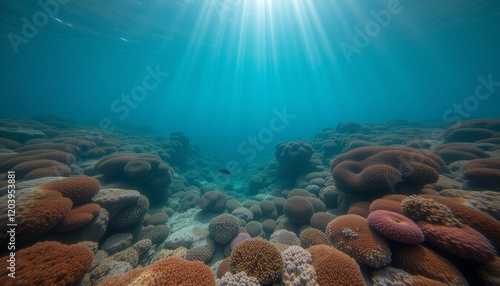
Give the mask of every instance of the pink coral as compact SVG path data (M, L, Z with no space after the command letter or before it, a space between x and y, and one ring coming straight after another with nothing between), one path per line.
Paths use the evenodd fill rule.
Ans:
M414 222L405 216L394 212L383 210L377 210L368 214L368 221L371 227L384 236L392 240L399 242L411 244L417 244L423 242L424 236L422 232Z

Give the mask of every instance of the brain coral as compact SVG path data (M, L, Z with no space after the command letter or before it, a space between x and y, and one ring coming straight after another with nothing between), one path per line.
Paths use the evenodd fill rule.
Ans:
M365 201L361 201L355 203L350 206L347 212L347 214L356 214L366 218L369 215L370 211L369 209L370 207L371 202Z
M170 231L167 225L158 225L156 226L150 225L147 226L142 228L138 235L137 240L148 239L150 239L153 244L156 244L163 243L168 236Z
M129 161L123 168L124 173L127 177L134 178L141 178L146 176L151 172L152 168L151 164L144 160L137 159Z
M38 188L45 190L51 190L60 192L63 196L68 198L72 201L75 206L81 204L89 202L100 190L100 182L92 177L73 177L65 179L52 181L48 183L42 185Z
M419 187L436 182L439 178L439 173L444 163L438 156L426 151L418 149L398 147L376 146L370 147L363 147L352 150L336 157L331 164L332 175L338 188L344 192L365 192L395 190L399 185L403 183Z
M308 223L313 214L313 207L311 203L304 197L294 196L287 199L284 208L284 212L290 221L296 223L301 224Z
M402 214L401 205L401 203L393 200L390 200L382 198L381 199L377 199L373 201L370 205L370 212L372 212L378 210L384 210L391 211L397 213Z
M368 215L368 222L377 232L390 239L399 242L411 244L417 244L423 242L424 238L424 235L416 223L405 216L394 212L383 210L376 210Z
M263 221L262 224L263 231L268 234L274 232L274 231L276 227L276 222L272 219L267 219Z
M238 235L239 231L239 225L238 220L235 216L228 214L222 214L212 219L209 224L209 232L216 242L221 244L225 244L230 242L234 238Z
M230 264L230 260L229 257L226 257L226 258L222 260L217 269L216 276L217 278L221 278L223 276L227 273L231 274ZM242 273L244 273L243 271Z
M16 265L17 263L15 285L76 285L81 278L86 274L92 263L93 253L91 249L82 245L77 244L73 245L66 245L53 241L40 242L30 247L21 250L16 253ZM8 276L8 257L2 257L0 263L1 268L0 285L13 285L13 279Z
M304 248L308 248L311 246L321 244L328 244L328 241L325 233L317 229L313 228L309 228L304 230L300 233L300 237L301 245Z
M447 165L448 164L460 160L471 160L481 158L486 158L490 156L479 148L462 144L452 143L450 144L446 144L437 146L433 148L433 153L441 157Z
M270 200L264 200L259 203L264 217L271 217L277 213L276 207L274 203Z
M57 161L48 159L37 159L23 162L18 164L11 168L11 170L16 172L16 177L25 179L25 180L38 178L43 177L42 174L45 174L49 176L61 176L68 177L71 173L71 169L66 165Z
M203 263L208 263L213 257L215 253L215 249L211 246L210 245L206 245L206 246L193 247L193 248L188 250L185 257L188 260L193 261L195 260L205 262Z
M51 150L36 150L34 151L30 151L19 153L15 153L11 155L2 155L4 160L0 165L0 172L6 172L11 169L18 164L28 161L32 161L40 159L46 159L56 161L62 163L66 165L70 165L74 163L76 159L72 154L61 151Z
M200 199L199 195L195 194L186 194L181 200L180 206L183 211L196 207L198 205Z
M307 164L313 153L312 146L308 143L304 141L294 141L292 142L286 142L276 145L275 155L278 162L279 163L278 172L282 177L293 179L307 168Z
M366 264L372 267L381 267L391 262L391 253L386 239L370 227L367 219L357 215L348 214L339 216L333 220L327 225L326 232L328 240L333 246L354 258L357 262Z
M296 285L313 286L318 285L317 279L317 275L312 264L313 260L311 253L300 247L296 246L292 246L283 251L282 254L285 272L284 270L282 281L282 285L291 286Z
M243 241L250 239L252 237L247 233L240 233L231 241L230 246L230 250L234 249L234 247Z
M448 260L429 249L419 244L397 244L392 248L393 252L393 259L396 267L401 269L413 275L421 275L425 277L445 283L450 286L459 285L468 285L468 284L457 268L451 264Z
M320 230L324 232L326 229L326 227L330 221L332 221L336 216L330 213L326 212L318 212L313 215L310 220L310 223L312 227Z
M480 140L483 141L499 136L494 134L500 132L500 120L496 119L476 119L458 123L448 128L443 132L443 136L446 142L475 142Z
M72 209L66 216L54 229L54 230L62 232L75 230L80 228L86 225L94 219L100 212L101 208L98 204L94 203L90 203L88 204L81 205Z
M255 237L261 235L263 230L262 224L260 222L256 221L249 221L245 226L245 228L248 233L251 237Z
M273 245L266 241L261 239L250 239L242 242L235 247L232 252L230 258L230 265L234 273L243 271L249 276L257 279L262 285L270 284L279 280L282 276L284 269L281 253Z
M227 197L224 193L217 191L207 191L199 200L199 207L205 212L213 212L215 213L224 212L227 201Z
M136 203L132 205L128 206L124 208L113 218L109 221L109 226L113 228L119 228L129 226L141 220L147 212L149 205L149 200L145 196L141 195L140 196Z
M472 160L463 165L461 169L463 177L469 180L482 185L496 188L500 188L500 158L486 158L484 159L478 159Z
M312 254L313 259L312 263L317 274L319 284L322 286L364 286L365 284L359 267L355 260L342 252L332 247L325 245L315 245L306 250Z
M471 261L483 263L493 260L495 257L495 250L488 240L481 234L472 228L466 225L459 227L453 227L442 225L429 223L421 220L418 225L425 235L426 241L439 247L447 252Z
M165 188L173 182L173 169L167 164L160 159L157 155L144 153L139 154L131 153L121 153L107 156L98 161L94 167L97 172L102 174L108 179L119 181L124 181L135 185L148 195L152 202L159 203L163 202L169 196Z
M279 229L281 230L276 230L271 236L269 241L272 242L288 245L296 245L296 246L300 245L300 240L294 232L289 231L285 229Z
M210 269L210 268L199 261L189 261L179 257L169 257L158 261L145 268L138 269L116 276L110 278L102 282L99 286L109 286L122 285L126 286L139 285L162 285L169 286L188 285L211 286L215 286L215 278Z
M145 221L146 225L154 225L152 226L162 225L166 223L169 217L168 217L167 213L163 212L159 212L157 213L152 215Z

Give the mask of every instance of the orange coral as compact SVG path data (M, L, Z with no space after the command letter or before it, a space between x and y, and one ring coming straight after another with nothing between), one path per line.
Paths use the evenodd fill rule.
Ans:
M402 214L401 205L401 203L393 200L390 200L382 198L381 199L377 199L373 201L370 205L370 212L372 212L378 210L384 210L391 211L397 213Z
M393 247L393 257L396 267L400 268L405 271L413 275L421 275L425 277L445 283L450 286L459 285L468 285L461 273L446 259L433 251L418 244L398 244Z
M145 268L132 270L132 271L107 279L100 284L100 286L131 285L170 286L186 285L215 286L215 278L208 266L198 261L189 261L179 257L173 257L173 256L158 261Z
M453 213L456 218L463 223L468 225L476 230L486 237L493 245L496 249L500 249L500 222L496 220L490 216L482 212L477 210L470 207L464 206L459 199L450 198L432 195L422 195L422 197L431 198L438 202L447 206Z
M222 261L219 265L218 269L217 270L217 278L221 278L225 274L231 270L230 267L230 258L228 257L223 260Z
M100 188L100 182L92 177L74 177L61 180L52 181L48 183L42 185L38 188L45 190L52 190L60 192L64 197L71 199L74 205L78 205L84 203L89 202L91 198L99 192Z
M28 248L20 250L16 255L16 262L17 264L15 281L16 285L76 285L81 278L86 274L92 263L93 253L90 248L79 244L70 245L66 245L53 241L47 241L45 242L40 242ZM12 285L12 278L7 276L7 257L2 257L0 263L1 267L0 274L0 285Z
M422 221L417 223L418 225L425 235L426 241L439 247L447 252L471 261L483 263L493 260L495 257L495 250L487 239L481 234L472 228L466 225L459 227L453 227L429 223Z
M24 189L18 193L17 200L17 207L16 220L18 220L18 225L16 232L17 243L22 244L48 231L58 224L70 211L73 203L68 198L64 198L59 192L47 190L42 190L35 188L30 188L28 189Z
M354 286L358 285L363 286L365 285L360 269L355 260L342 252L332 247L325 245L316 245L306 249L313 255L313 263L312 263L317 274L320 285L325 286Z
M320 230L313 228L309 228L304 230L300 233L300 237L301 245L303 248L307 248L314 245L323 244L328 244L327 237L326 239L326 234Z
M327 225L326 232L328 239L333 246L354 258L357 262L366 264L372 267L380 267L391 262L391 253L386 239L370 227L367 219L358 215L349 214L337 217Z
M347 214L354 214L359 215L366 218L369 215L370 211L370 202L366 201L361 201L355 203L350 206L347 212Z
M275 247L266 240L258 239L250 239L242 242L235 246L230 257L230 266L234 273L241 272L241 271L245 272L248 276L256 278L261 284L269 284L279 280L283 274L284 268L281 254L276 247Z
M100 212L101 208L98 204L94 203L87 204L81 205L72 209L68 214L54 229L54 230L63 232L78 229L84 226L94 219Z
M329 222L333 220L336 216L330 213L326 212L317 212L311 217L310 221L310 225L314 228L318 229L324 232Z
M484 285L490 286L499 285L500 283L500 257L496 257L493 261L479 265L477 271Z

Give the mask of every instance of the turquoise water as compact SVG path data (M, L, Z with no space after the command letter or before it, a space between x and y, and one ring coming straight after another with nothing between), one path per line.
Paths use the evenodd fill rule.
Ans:
M352 121L377 123L392 119L461 121L472 118L498 117L500 69L500 3L495 0L474 1L456 0L434 1L292 1L288 0L132 1L7 1L0 3L1 56L0 82L2 98L1 115L20 117L49 113L82 121L110 123L114 126L128 125L149 127L161 132L183 131L199 144L231 156L240 156L252 136L263 143L257 155L268 156L279 141L311 137L325 127L335 127L339 122ZM478 98L475 94L476 87L483 83L479 78L490 82L489 96ZM465 106L466 110L455 109L456 104Z

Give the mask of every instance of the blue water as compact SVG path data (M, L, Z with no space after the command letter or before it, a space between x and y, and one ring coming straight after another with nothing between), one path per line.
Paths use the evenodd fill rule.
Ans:
M335 127L339 122L352 121L377 123L392 119L458 121L474 118L500 116L500 2L496 0L472 1L468 0L374 1L235 0L119 1L103 0L49 2L3 0L0 4L0 91L1 95L0 116L21 117L49 113L84 122L104 123L108 126L145 126L166 134L175 131L183 131L197 144L229 156L247 158L254 149L256 156L269 156L280 141L312 137L326 127ZM480 90L484 96L475 95L476 88L485 81L491 82ZM40 3L52 3L45 11ZM457 104L468 108L460 113ZM26 25L34 25L36 31L30 30ZM126 99L132 92L136 98Z

